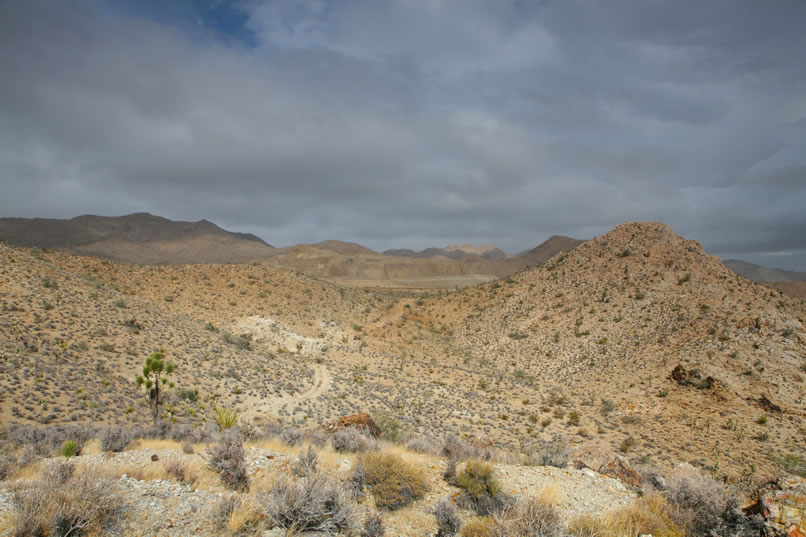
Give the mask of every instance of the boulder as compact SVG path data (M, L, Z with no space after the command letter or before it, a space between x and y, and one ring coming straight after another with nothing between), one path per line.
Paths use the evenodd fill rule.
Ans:
M643 479L642 475L630 465L626 459L620 456L617 456L601 466L598 471L600 474L615 478L628 485L634 487L640 487Z
M758 491L758 501L750 508L760 511L770 529L774 530L773 534L781 534L776 532L782 532L790 537L806 537L806 479L796 476L788 475L772 481L768 483Z
M760 406L765 409L772 413L782 413L781 407L772 402L764 393L759 400Z
M375 437L380 436L381 431L369 414L363 413L359 413L353 415L340 417L337 421L326 426L326 430L331 433L351 427L355 428L364 429L370 432Z

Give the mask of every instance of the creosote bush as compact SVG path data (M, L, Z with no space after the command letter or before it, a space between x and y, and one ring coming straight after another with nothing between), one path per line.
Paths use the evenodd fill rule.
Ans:
M407 462L397 455L383 452L366 453L361 460L363 468L365 484L369 491L373 496L378 507L393 510L401 508L424 495L428 490L426 479L422 470Z
M229 489L242 492L249 489L249 479L246 468L242 438L237 430L228 430L220 436L218 443L208 448L207 452L210 466L219 474L222 484Z

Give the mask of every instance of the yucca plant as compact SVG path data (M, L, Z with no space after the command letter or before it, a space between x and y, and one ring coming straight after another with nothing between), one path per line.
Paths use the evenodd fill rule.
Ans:
M216 407L214 419L218 427L219 431L232 428L237 424L237 419L239 414L237 410L224 407Z

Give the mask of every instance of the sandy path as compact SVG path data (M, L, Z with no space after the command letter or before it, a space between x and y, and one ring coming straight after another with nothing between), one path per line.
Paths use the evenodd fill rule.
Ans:
M276 398L261 405L261 411L276 415L278 411L287 405L310 400L320 396L327 392L332 382L331 376L326 366L322 365L317 365L314 369L314 374L312 387L306 391L298 394L281 397Z

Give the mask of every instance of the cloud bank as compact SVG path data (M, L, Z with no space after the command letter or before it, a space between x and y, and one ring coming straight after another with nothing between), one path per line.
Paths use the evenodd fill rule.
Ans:
M554 234L591 238L626 220L662 220L716 254L806 271L806 4L795 0L770 3L735 0L631 2L485 0L205 1L162 2L6 0L0 8L0 216L70 217L86 213L112 215L146 211L176 219L210 219L226 228L255 233L275 245L340 238L378 249L492 242L511 252L527 249Z

